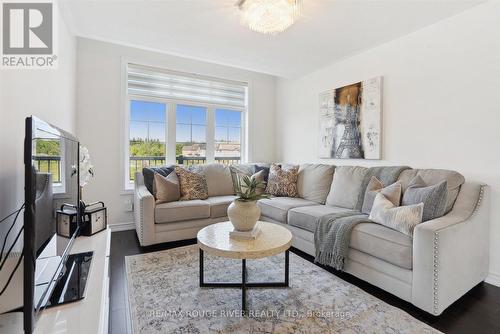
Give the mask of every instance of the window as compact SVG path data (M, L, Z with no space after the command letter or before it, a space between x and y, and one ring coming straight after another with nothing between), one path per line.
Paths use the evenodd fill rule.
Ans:
M42 130L37 132L35 140L34 138L32 147L33 153L33 165L37 172L52 174L52 189L54 194L61 194L66 192L64 168L65 161L63 153L66 147L65 142L58 135L54 135L48 132Z
M59 138L55 139L44 138L40 138L36 140L33 149L35 153L33 156L35 168L39 172L52 174L52 180L55 185L62 183L61 172L61 143Z
M127 64L127 100L128 110L126 119L127 123L125 174L125 189L132 189L136 171L141 171L143 167L170 164L197 164L215 162L225 164L239 163L244 156L245 148L244 141L246 112L247 108L247 84L202 76L164 70L132 64Z
M241 158L241 132L242 113L237 111L224 109L215 109L215 160L225 163L229 163L231 161L237 160Z
M207 109L203 107L184 105L176 105L176 159L178 164L185 164L204 163L206 160L206 149L207 151L206 137Z
M133 180L137 171L142 171L142 167L160 165L165 164L166 144L166 105L163 103L152 102L137 100L130 100L130 107L129 136L129 180Z

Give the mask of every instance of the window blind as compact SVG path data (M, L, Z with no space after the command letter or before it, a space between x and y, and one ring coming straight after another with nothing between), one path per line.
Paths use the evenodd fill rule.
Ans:
M212 78L164 70L132 64L128 64L127 71L127 88L129 94L136 95L154 97L159 97L214 104L231 107L246 108L247 84L238 82L234 82Z

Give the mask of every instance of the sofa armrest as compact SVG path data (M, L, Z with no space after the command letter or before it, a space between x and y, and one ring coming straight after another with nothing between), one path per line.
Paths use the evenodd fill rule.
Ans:
M487 277L489 266L489 189L486 185L473 183L465 183L461 187L458 197L451 212L442 217L417 225L414 232L413 249L413 270L412 303L422 309L435 315L441 314L446 308Z
M137 172L135 176L134 197L134 217L137 235L141 246L151 245L155 243L155 223L154 218L155 202L154 197L144 185L142 172Z

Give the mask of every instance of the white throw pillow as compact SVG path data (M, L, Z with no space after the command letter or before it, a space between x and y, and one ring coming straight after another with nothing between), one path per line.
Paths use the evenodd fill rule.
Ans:
M382 194L378 193L375 198L369 219L376 223L386 226L392 229L396 230L409 236L413 236L414 227L422 222L423 210L424 203L405 206L396 206Z

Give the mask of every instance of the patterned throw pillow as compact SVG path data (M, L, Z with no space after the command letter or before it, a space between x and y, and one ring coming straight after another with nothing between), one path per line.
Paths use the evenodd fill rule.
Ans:
M166 203L180 200L180 189L179 180L176 173L174 172L165 177L158 173L154 173L154 181L153 185L154 195L156 199L156 204Z
M271 195L281 197L298 197L297 183L299 166L295 166L291 167L286 170L282 169L281 165L272 164L270 168L269 176L267 185L266 192Z
M184 168L179 166L175 166L175 171L178 177L180 185L180 193L181 195L180 200L186 200L201 199L203 200L208 198L208 188L205 176L202 169L198 167L192 166L194 167Z
M410 183L403 196L402 203L404 205L410 205L419 203L423 203L424 207L423 212L423 222L443 216L446 210L448 192L447 187L447 181L445 180L437 184L431 186L427 186L418 174Z
M366 214L370 214L373 204L375 198L378 193L381 193L396 206L399 206L401 198L402 188L401 182L396 182L384 188L384 186L380 180L374 176L372 176L366 190L362 207L362 213Z
M406 206L396 206L382 194L378 193L375 198L369 219L376 223L386 226L392 229L396 230L409 236L413 236L413 232L416 225L420 224L422 221L423 210L424 204L422 203Z

